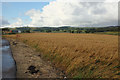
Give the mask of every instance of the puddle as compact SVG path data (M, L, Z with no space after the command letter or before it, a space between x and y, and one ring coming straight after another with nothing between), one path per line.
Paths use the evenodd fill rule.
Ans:
M0 51L5 50L10 48L10 46L4 46L2 47L1 45L0 50L2 50Z
M10 48L9 42L7 40L2 40L2 46L0 46L0 52L2 52L2 53L0 53L0 56L2 56L2 63L0 63L0 64L2 64L2 66L0 66L0 68L2 67L2 71L0 71L0 72L2 72L2 78L15 78L16 77L16 66L15 66L15 62L12 56L11 49ZM0 76L1 76L1 73ZM1 70L1 69L0 69Z

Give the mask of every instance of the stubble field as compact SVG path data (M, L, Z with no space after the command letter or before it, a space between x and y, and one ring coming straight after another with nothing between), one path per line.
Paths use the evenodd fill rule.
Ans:
M84 78L118 78L120 75L120 73L119 68L120 68L118 60L118 36L110 35L91 34L79 34L61 33L25 33L23 34L19 34L19 35L16 39L16 35L6 35L5 37L13 38L23 42L34 48L38 51L42 52L42 54L46 60L50 60L56 67L64 71L69 76L67 77Z

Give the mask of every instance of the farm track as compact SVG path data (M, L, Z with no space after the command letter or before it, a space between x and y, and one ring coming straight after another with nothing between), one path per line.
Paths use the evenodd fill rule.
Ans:
M63 78L64 76L64 74L56 69L57 68L53 67L49 61L47 62L45 62L45 61L41 59L41 56L39 52L37 52L33 49L23 43L19 42L15 42L17 41L13 39L8 39L10 42L11 47L14 59L15 59L17 68L17 78Z

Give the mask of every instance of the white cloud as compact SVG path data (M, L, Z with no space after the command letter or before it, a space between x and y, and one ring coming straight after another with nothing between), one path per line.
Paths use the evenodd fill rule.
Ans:
M107 0L103 2L78 2L81 0L73 0L75 1L71 0L67 1L63 0L58 0L56 1L50 2L50 4L44 7L42 12L39 11L41 10L37 10L33 9L26 12L26 14L28 17L29 15L32 20L30 24L30 25L35 26L60 26L64 25L77 26L104 26L113 25L117 25L118 17L118 3L116 2L112 2L112 3L107 1ZM111 1L113 0L109 0Z
M31 18L32 20L31 24L28 25L33 26L39 26L43 23L41 23L42 18L40 10L37 10L33 9L31 10L27 12L26 11L26 15L30 16L30 20Z
M9 26L13 27L20 27L24 25L24 23L21 18L17 18L17 21Z

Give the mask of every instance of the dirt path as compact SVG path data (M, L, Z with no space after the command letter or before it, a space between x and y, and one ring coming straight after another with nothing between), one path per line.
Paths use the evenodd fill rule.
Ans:
M64 76L64 74L59 71L52 66L51 67L50 63L46 62L41 59L41 57L40 53L37 52L33 49L23 43L19 42L17 42L14 40L8 39L10 42L11 47L14 59L15 59L17 68L17 78L63 78Z

